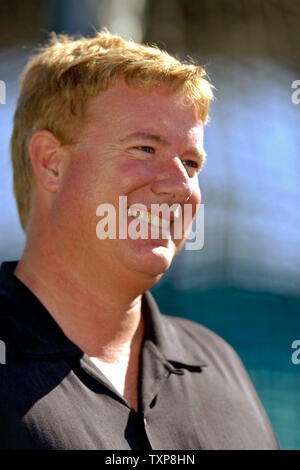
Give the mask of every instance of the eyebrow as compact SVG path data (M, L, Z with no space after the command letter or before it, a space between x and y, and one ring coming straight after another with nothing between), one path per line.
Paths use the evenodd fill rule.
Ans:
M136 138L146 138L153 141L158 142L165 145L168 145L169 143L165 138L159 135L146 132L135 132L131 134L130 134L124 138L119 140L122 142L126 142Z

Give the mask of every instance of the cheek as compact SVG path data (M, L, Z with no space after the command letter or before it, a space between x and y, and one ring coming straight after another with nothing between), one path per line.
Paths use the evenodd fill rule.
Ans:
M59 218L61 224L65 223L66 229L79 232L91 231L95 223L96 209L99 203L100 198L99 189L101 186L99 183L99 178L94 171L90 171L88 165L82 160L78 159L71 163L64 175L61 187L53 208L56 218Z
M126 191L126 187L131 190L148 184L153 180L154 172L153 165L149 162L134 160L127 160L122 162L118 169L117 168L116 174L119 178L121 173L122 177L122 186Z

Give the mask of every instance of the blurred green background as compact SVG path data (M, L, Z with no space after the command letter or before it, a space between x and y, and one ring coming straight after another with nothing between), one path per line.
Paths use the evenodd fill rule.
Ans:
M283 449L300 449L300 366L292 363L292 342L300 337L300 132L300 105L292 103L292 82L300 79L300 3L295 0L26 0L0 0L0 79L6 83L6 103L0 105L0 261L18 259L22 252L24 237L19 224L12 191L12 176L9 158L9 142L12 126L12 118L18 91L18 76L34 47L42 42L51 30L73 34L91 34L94 28L107 27L110 31L138 41L155 43L182 58L193 57L197 63L205 66L216 89L216 98L211 110L211 120L206 129L205 146L209 158L199 177L205 206L205 245L200 251L184 251L177 257L169 271L152 291L163 313L184 316L206 325L225 338L239 353L258 391Z

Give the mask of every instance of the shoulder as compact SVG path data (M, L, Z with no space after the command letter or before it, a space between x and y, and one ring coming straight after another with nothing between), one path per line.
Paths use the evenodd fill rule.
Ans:
M208 328L198 323L185 319L163 315L163 320L169 339L169 344L172 342L173 355L182 356L183 358L208 367L205 367L207 377L209 376L212 384L218 383L223 387L230 384L230 388L231 392L239 390L239 397L246 395L253 404L253 409L261 415L266 416L253 384L249 376L245 366L235 349L223 338Z
M162 314L163 321L169 334L174 334L187 346L192 349L199 348L206 354L210 351L214 350L231 353L235 352L229 343L215 332L201 324L194 321L179 317L170 316Z

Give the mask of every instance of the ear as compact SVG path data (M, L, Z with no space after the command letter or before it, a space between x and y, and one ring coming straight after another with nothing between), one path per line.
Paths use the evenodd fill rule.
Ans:
M57 192L61 178L62 168L61 160L62 158L61 142L56 138L52 132L46 130L42 130L34 133L31 138L29 144L29 152L35 176L41 185L49 192Z

